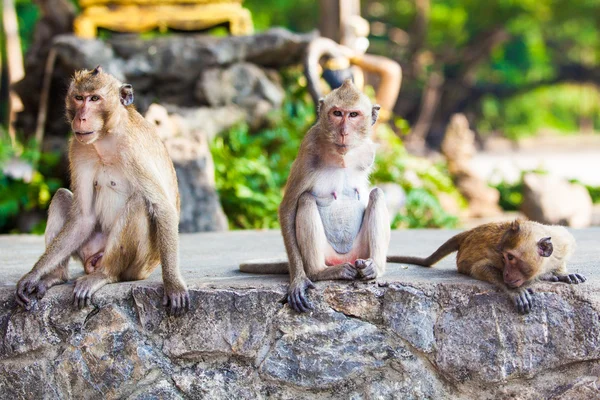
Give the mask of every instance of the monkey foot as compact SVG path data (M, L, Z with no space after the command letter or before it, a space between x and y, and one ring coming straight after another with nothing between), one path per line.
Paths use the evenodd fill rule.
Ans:
M548 280L552 282L562 282L570 284L575 284L584 283L587 279L586 277L580 274L575 273L573 274L559 275L555 275L551 276Z
M513 301L519 313L523 314L527 314L532 310L534 303L533 291L530 287L526 289L521 289L513 294Z
M287 301L291 308L298 312L302 313L314 308L308 300L306 292L309 289L314 289L315 287L313 283L307 278L304 278L301 282L297 283L291 283L288 290Z
M80 277L75 281L75 285L73 293L73 305L81 309L89 305L92 296L96 291L109 282L109 279L104 275L96 273L95 274L91 274Z
M377 276L377 270L376 265L373 260L369 258L370 259L357 259L355 262L355 266L358 272L359 279L366 280L375 279Z
M358 279L360 275L360 271L359 270L354 264L349 263L345 263L341 265L340 274L336 279L345 280L354 280Z
M185 286L185 284L181 284L178 288L168 287L170 288L165 287L165 293L163 299L163 305L168 307L168 311L170 315L179 316L185 311L189 310L190 304L189 292Z

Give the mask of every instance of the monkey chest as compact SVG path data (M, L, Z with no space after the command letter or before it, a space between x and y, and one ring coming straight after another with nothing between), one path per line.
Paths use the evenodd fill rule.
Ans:
M343 170L334 172L330 176L330 180L322 181L318 180L312 192L315 197L318 210L327 240L336 252L340 254L345 254L351 251L355 240L360 230L368 199L367 181Z
M123 173L119 170L110 166L99 165L93 178L94 206L95 213L104 230L109 230L111 225L115 223L118 217L122 212L131 193L131 186L125 177Z

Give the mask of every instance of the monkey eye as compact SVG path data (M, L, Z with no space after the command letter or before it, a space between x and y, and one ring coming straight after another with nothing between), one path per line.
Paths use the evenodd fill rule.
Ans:
M352 112L349 114L351 118L352 116L353 118L358 116L358 112Z
M509 261L512 261L514 258L515 257L511 254L508 254L507 257Z
M339 117L343 116L342 115L342 112L338 110L337 110L333 112L333 115Z
M90 100L93 101L98 101L100 99L99 96L95 95L93 95Z
M75 98L77 101L83 101L83 96L79 95L76 95Z

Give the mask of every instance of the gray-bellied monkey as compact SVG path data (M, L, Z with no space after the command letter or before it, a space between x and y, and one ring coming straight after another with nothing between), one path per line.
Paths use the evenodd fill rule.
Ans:
M287 298L291 307L303 313L312 307L306 296L306 289L314 287L311 281L326 280L364 280L373 279L383 274L386 266L386 256L390 239L390 221L383 193L378 187L369 192L369 176L374 162L375 146L370 137L373 125L377 120L379 105L372 105L368 97L355 88L351 80L346 80L342 86L320 100L318 120L305 136L287 182L284 197L279 209L279 218L289 263L279 262L251 261L240 265L240 271L256 273L284 273L290 271L290 284Z
M68 280L68 261L72 255L84 264L85 275L75 281L73 302L80 308L88 304L93 293L106 284L114 282L144 279L161 263L164 286L164 302L172 314L178 314L189 307L189 294L179 271L178 244L179 198L177 182L173 164L153 125L147 121L134 109L132 85L122 83L98 67L93 70L84 70L76 72L71 82L66 99L67 117L75 134L70 142L69 155L72 191L60 189L52 199L45 236L46 250L32 269L17 283L16 302L26 309L30 309L34 296L41 299L49 288Z

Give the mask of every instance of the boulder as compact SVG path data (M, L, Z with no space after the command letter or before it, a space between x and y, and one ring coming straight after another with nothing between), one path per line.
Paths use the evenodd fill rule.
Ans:
M209 137L215 135L217 130L237 122L244 115L234 110L220 110L216 112L206 109L181 110L177 113L169 113L165 107L153 103L144 117L155 124L173 162L177 176L181 203L181 212L179 226L180 232L219 231L228 230L228 221L220 204L215 185L214 166L208 143ZM209 123L205 124L201 121L209 121L210 114L218 120L223 121L218 128ZM223 117L229 115L229 119Z
M523 179L523 199L521 210L527 218L541 223L563 225L578 228L590 226L592 218L592 199L586 188L582 184L571 183L565 179L556 176L531 173L526 173Z

